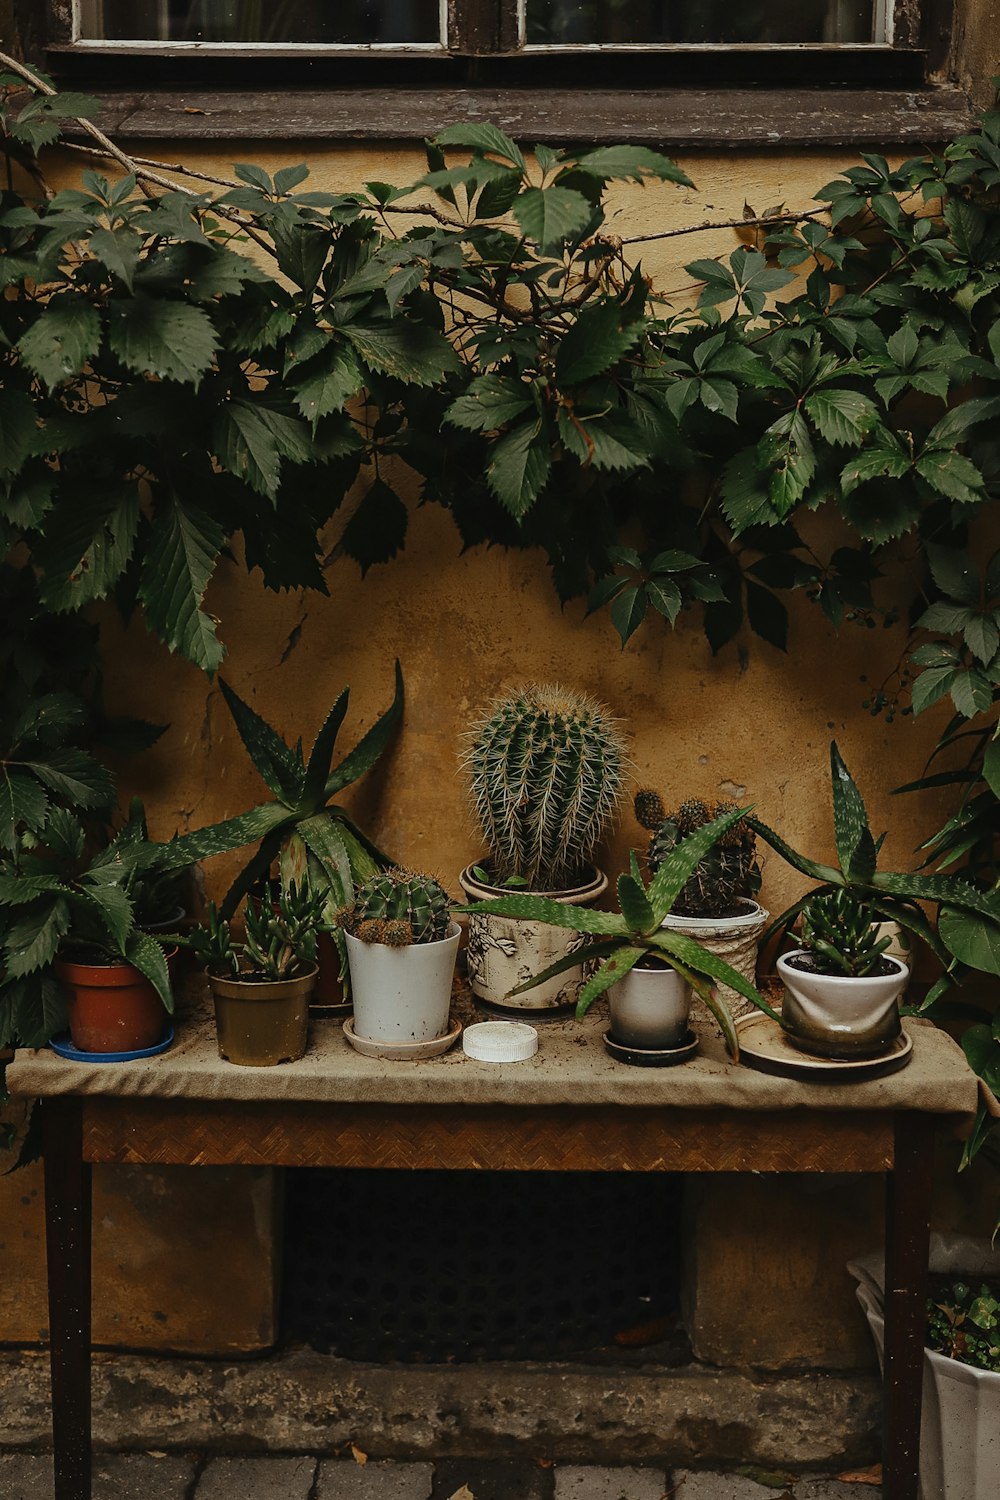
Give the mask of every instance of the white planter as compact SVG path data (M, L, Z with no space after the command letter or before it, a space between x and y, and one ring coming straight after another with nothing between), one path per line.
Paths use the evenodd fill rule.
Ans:
M687 984L677 972L669 968L646 969L636 966L608 990L611 1040L625 1047L661 1050L679 1047L688 1034L691 993Z
M472 992L489 1006L513 1014L566 1010L574 1006L585 978L584 965L576 966L520 995L508 998L510 991L588 941L584 934L536 921L474 913L469 915L467 955L469 980ZM606 875L595 867L593 877L588 883L572 890L553 892L531 892L568 905L590 905L604 893L608 884ZM458 877L467 896L473 900L485 900L513 893L508 889L490 886L476 879L470 865ZM519 889L516 894L530 894Z
M354 1033L363 1039L395 1043L423 1042L444 1036L448 1029L452 982L460 933L459 924L452 922L447 937L433 942L396 947L364 942L346 933L354 1013Z
M920 1500L995 1500L1000 1494L1000 1374L980 1370L925 1348L920 1453ZM930 1267L932 1273L1000 1277L1000 1252L992 1251L987 1242L960 1237L933 1235L931 1242ZM875 1253L848 1264L848 1270L858 1283L856 1292L870 1326L882 1363L884 1343L884 1259Z
M716 918L686 917L669 913L662 923L663 927L694 939L710 952L724 961L752 985L755 979L759 940L770 914L756 902L743 897L739 903L745 910L737 916ZM727 984L713 984L712 988L726 1003L736 1019L755 1010L754 1004ZM713 1025L717 1024L697 995L692 1003L699 1018Z
M806 949L779 956L776 968L785 988L781 1014L788 1036L797 1047L814 1055L845 1059L877 1056L889 1049L900 1031L898 999L908 983L909 969L900 959L888 958L894 969L892 974L857 977L811 973L794 967L788 960L801 956Z

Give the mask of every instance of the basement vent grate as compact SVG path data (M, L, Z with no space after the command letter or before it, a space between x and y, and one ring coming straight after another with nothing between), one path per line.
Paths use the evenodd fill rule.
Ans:
M285 1260L282 1324L284 1338L355 1360L425 1362L556 1358L603 1347L632 1330L631 1342L650 1342L668 1326L677 1308L680 1179L663 1174L589 1173L512 1173L290 1170L287 1174Z

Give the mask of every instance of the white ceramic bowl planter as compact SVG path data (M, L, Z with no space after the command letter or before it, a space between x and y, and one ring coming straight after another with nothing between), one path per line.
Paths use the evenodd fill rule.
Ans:
M789 961L809 955L802 949L778 957L777 969L785 987L782 1015L788 1037L799 1049L820 1056L845 1059L872 1057L888 1052L901 1030L897 1001L909 980L909 969L900 959L885 957L894 970L891 974L862 976L828 975L800 969Z
M468 919L467 961L470 986L474 994L488 1006L516 1015L541 1015L569 1010L575 1004L586 975L581 964L521 994L507 999L510 991L588 941L583 934L535 921L472 912ZM487 885L476 878L470 865L458 877L469 900L485 900L504 895L541 894L560 903L579 906L593 904L608 887L607 875L595 867L591 880L575 889L552 892L525 892Z
M1000 1494L1000 1374L980 1369L925 1348L920 1446L920 1500L995 1500ZM1000 1276L1000 1252L993 1251L987 1242L952 1236L934 1235L931 1240L930 1271L969 1278ZM875 1253L848 1264L848 1269L858 1282L856 1292L868 1321L882 1363L884 1346L884 1259Z
M398 947L362 941L346 932L354 1011L353 1030L358 1037L390 1043L424 1042L443 1037L448 1030L452 983L460 933L458 923L451 922L446 938Z
M647 1050L673 1049L682 1045L688 1035L691 992L683 977L666 965L649 968L637 965L608 990L611 1039L622 1046Z

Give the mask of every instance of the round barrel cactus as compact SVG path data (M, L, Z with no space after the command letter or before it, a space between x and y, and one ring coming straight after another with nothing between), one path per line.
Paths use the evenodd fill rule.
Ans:
M553 685L533 685L495 701L470 732L464 761L473 801L491 856L491 874L499 885L515 877L533 889L550 892L578 885L620 803L628 763L625 744L613 716L594 698Z
M362 941L398 947L432 942L447 936L450 919L450 897L435 878L399 867L394 867L372 875L358 887L347 925L352 934Z
M739 914L741 898L753 898L760 886L760 876L756 858L756 838L746 819L741 819L729 829L703 858L681 890L672 908L677 915L692 917L719 917ZM725 801L710 805L700 799L688 799L668 814L658 793L644 788L635 795L634 808L637 820L652 833L647 857L651 875L655 873L664 859L686 836L715 818L735 809L736 803Z

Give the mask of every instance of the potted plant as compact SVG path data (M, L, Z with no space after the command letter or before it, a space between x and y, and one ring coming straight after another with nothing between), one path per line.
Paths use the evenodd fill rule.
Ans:
M221 916L212 902L206 925L183 939L205 965L213 996L219 1053L226 1061L245 1066L268 1066L296 1060L304 1055L307 1046L308 1004L317 976L317 936L322 924L322 899L317 893L290 887L270 899L245 904L245 936L242 943L233 943L230 919Z
M782 1011L783 1028L795 1047L815 1055L845 1060L878 1057L891 1049L901 1031L898 1002L907 985L910 970L902 960L888 953L893 938L879 934L878 916L872 903L864 901L847 888L813 892L802 909L801 947L777 957L777 969L785 989Z
M670 912L664 917L664 925L693 937L751 981L755 978L758 943L769 913L754 899L761 883L754 830L745 817L740 819L710 848L679 893ZM651 875L655 873L664 858L685 836L734 809L735 803L723 801L711 806L700 799L687 799L669 814L658 792L644 788L633 799L637 821L652 833L646 858ZM725 993L725 1000L737 1016L748 1008L742 996L731 989Z
M346 1001L347 962L343 939L335 920L337 912L350 903L356 884L391 863L333 798L372 767L385 748L403 713L403 679L396 661L394 701L338 765L332 765L336 741L347 712L350 689L345 688L325 718L307 761L298 742L292 747L226 683L220 680L222 693L247 753L275 798L234 817L181 836L169 846L174 863L186 864L255 843L255 850L233 882L220 907L223 918L231 918L244 897L269 878L274 861L279 861L282 887L306 888L320 897L323 922L317 941L318 978L314 992L315 1003L325 1006Z
M928 1299L920 1446L920 1483L923 1500L993 1500L1000 1491L1000 1339L1000 1254L986 1241L955 1235L933 1234L930 1252L931 1293ZM848 1270L857 1282L856 1292L882 1360L884 1341L884 1258L872 1253L849 1263Z
M594 851L611 823L620 803L628 761L624 741L610 713L592 697L553 685L531 685L495 700L470 731L464 762L472 801L489 851L482 861L463 870L459 878L466 896L481 901L514 886L575 910L596 901L607 889L607 876L592 863ZM585 977L581 960L553 969L555 962L582 945L585 940L569 921L557 931L529 916L502 915L495 906L469 907L468 967L471 990L488 1008L546 1015L565 1013L576 1001Z
M776 1020L777 1016L751 983L728 964L686 934L663 926L663 919L711 845L745 816L745 809L734 808L687 835L662 860L648 888L643 882L636 854L632 852L629 871L618 877L619 914L572 907L550 897L529 893L505 894L485 903L490 914L548 924L560 928L578 926L584 935L584 945L523 982L524 991L539 981L557 977L577 962L600 964L581 985L575 1013L581 1018L595 999L608 990L612 1007L611 1045L618 1042L635 1051L666 1052L676 1049L687 1033L687 1014L678 1015L678 981L699 995L718 1022L732 1057L739 1058L739 1044L734 1018L718 987L720 981Z
M460 931L458 924L452 920L450 897L435 878L399 867L375 873L358 888L353 904L340 915L348 950L354 1006L353 1024L348 1038L399 1046L432 1043L448 1034L452 983Z

